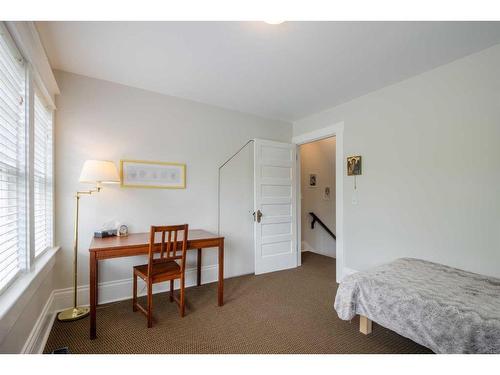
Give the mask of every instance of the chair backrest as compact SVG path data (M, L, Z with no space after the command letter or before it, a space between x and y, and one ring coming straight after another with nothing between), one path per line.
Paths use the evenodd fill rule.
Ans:
M150 233L149 253L148 272L148 276L151 275L153 264L173 260L182 260L180 265L183 273L185 270L188 234L188 224L182 224L184 225L160 226L151 226ZM182 238L180 239L179 233L182 233ZM155 258L155 253L159 255L159 256Z

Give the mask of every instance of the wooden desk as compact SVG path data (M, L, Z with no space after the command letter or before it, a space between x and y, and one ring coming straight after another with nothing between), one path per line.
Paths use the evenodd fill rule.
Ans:
M149 250L149 233L134 233L124 237L94 238L89 248L90 256L90 339L96 339L96 309L98 302L98 261L105 259L133 256L148 254ZM201 285L201 261L202 249L218 247L218 305L223 306L223 280L224 258L224 238L212 233L202 230L189 230L187 246L189 250L197 250L197 285ZM182 234L180 233L178 241L182 241Z

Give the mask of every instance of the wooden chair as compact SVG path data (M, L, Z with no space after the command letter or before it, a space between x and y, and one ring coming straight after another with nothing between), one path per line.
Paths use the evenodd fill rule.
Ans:
M149 248L149 259L148 264L133 267L133 311L139 310L147 316L148 328L152 328L152 290L153 284L166 281L170 281L170 302L176 301L179 307L181 317L183 317L185 312L185 299L184 292L186 255L187 248L188 224L183 225L167 226L151 226ZM147 286L147 307L145 308L137 303L137 276L146 282ZM175 279L180 279L180 296L178 300L174 295L174 283ZM156 243L157 233L161 233L161 242ZM178 241L178 232L183 232L182 240ZM155 258L155 252L160 256ZM175 261L180 259L180 265Z

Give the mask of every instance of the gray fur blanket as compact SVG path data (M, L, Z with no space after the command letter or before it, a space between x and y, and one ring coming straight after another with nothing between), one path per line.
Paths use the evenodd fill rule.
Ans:
M344 278L339 286L334 305L339 317L344 320L350 320L357 314L366 316L373 321L439 353L500 353L500 279L485 276L418 259L402 258L393 262L365 271L356 273Z

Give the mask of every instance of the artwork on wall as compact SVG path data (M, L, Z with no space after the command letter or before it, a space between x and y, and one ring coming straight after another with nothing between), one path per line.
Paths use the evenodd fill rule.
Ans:
M330 200L331 192L331 190L329 186L327 186L324 188L323 195L323 199L326 200Z
M362 159L362 157L358 155L359 156L351 156L347 157L347 174L348 176L352 176L361 175Z
M150 188L177 189L184 189L186 186L186 164L176 163L131 160L120 160L121 187L127 187Z
M312 188L317 187L318 180L317 179L317 174L309 174L309 188L310 186Z

